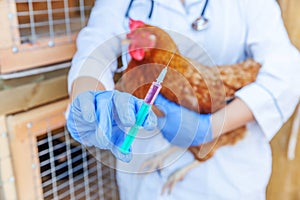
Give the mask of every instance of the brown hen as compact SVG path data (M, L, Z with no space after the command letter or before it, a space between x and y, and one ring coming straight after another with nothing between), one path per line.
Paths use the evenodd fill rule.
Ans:
M203 113L212 113L224 107L227 101L233 98L235 91L254 81L260 68L260 64L251 59L237 64L211 67L205 66L180 54L175 43L168 33L159 28L142 23L144 22L131 20L130 23L131 32L126 36L130 40L129 51L132 58L127 69L119 81L116 86L117 89L131 93L140 98L144 98L152 82L157 76L163 67L169 63L169 68L160 93L168 99L178 104L196 112ZM166 184L163 190L172 188L175 182L181 179L188 171L199 163L211 158L216 150L220 147L226 145L232 145L243 138L246 131L245 126L238 129L224 134L209 143L198 146L190 147L189 149L197 161L186 167L173 175ZM156 159L146 162L145 166L156 168L158 164L154 160L161 162L162 158ZM157 115L164 115L155 109L154 109ZM169 156L171 151L160 156Z

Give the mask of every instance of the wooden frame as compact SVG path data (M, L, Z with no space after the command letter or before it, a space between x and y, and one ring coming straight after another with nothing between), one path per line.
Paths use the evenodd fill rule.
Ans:
M21 19L16 10L21 7L17 5L15 0L0 0L0 26L1 24L0 33L0 74L14 72L56 63L71 60L76 50L75 39L77 35L77 32L72 32L69 34L62 36L56 36L51 39L50 36L39 38L35 43L21 43L22 33L19 29L19 20L24 21L21 15ZM75 2L74 0L67 0L69 8L73 7ZM51 17L64 16L65 14L57 12ZM58 5L63 4L63 1L51 1L53 4ZM39 15L38 19L43 18L48 19L47 14ZM70 17L74 17L76 12L76 11L68 12ZM93 1L87 1L87 5L91 6ZM33 0L32 4L39 4L39 2L34 2ZM56 9L53 6L52 9Z
M62 127L65 125L65 118L64 113L70 100L63 100L58 102L54 103L26 112L10 116L7 117L7 125L9 130L11 154L15 176L16 188L19 200L38 199L42 199L43 195L40 176L40 171L38 157L36 138L38 136L47 133L47 131Z
M67 86L67 75L62 75L57 77L39 82L35 82L27 84L7 90L0 91L0 105L0 114L9 114L27 110L40 105L53 101L60 99L66 98L68 97Z
M76 51L76 47L74 43L68 43L70 44L61 45L53 47L33 48L29 51L24 51L16 53L13 53L11 49L0 50L0 73L8 73L16 71L24 70L36 67L64 61L70 60Z
M0 44L0 49L7 49L12 47L13 45L11 38L13 36L18 37L19 32L11 29L11 23L13 24L17 24L17 22L16 18L14 18L10 20L9 17L9 13L16 13L16 8L14 3L8 3L8 1L1 0L0 3L0 23L2 27L0 30L0 39L1 37Z
M6 125L5 116L0 116L0 148L1 146L0 155L0 175L1 181L3 184L2 190L2 194L0 194L0 198L3 197L4 199L15 200L17 199L16 189L15 186L14 175L12 165L11 157L10 153L8 135L8 131Z

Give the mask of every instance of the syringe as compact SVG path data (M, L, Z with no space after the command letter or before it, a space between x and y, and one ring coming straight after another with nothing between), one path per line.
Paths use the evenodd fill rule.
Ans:
M143 103L136 116L136 121L134 125L132 126L127 134L125 139L122 145L119 149L121 152L126 154L129 153L129 150L132 143L139 129L142 125L148 113L151 106L154 102L162 87L161 84L163 81L167 72L167 67L165 67L160 73L158 77L155 82L152 82L152 84L150 88L147 93Z

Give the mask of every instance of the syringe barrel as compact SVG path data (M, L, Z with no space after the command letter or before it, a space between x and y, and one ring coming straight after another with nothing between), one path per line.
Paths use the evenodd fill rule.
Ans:
M156 82L153 82L145 98L144 99L145 103L150 104L152 105L154 102L162 87L160 83Z

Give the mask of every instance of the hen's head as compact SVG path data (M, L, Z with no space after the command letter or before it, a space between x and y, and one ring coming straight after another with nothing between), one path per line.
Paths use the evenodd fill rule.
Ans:
M144 23L144 22L137 20L130 19L129 25L130 29L130 31L127 35L127 39L131 40L130 41L129 48L129 53L132 58L139 61L144 59L146 53L156 46L157 39L155 34L153 33L152 28Z
M145 60L158 61L154 59L155 55L159 57L163 56L161 52L165 52L164 55L170 53L177 51L177 45L166 31L158 27L149 25L143 22L138 20L134 20L130 19L129 25L130 29L130 33L127 34L127 38L130 42L129 48L129 52L131 56L134 60L139 61Z

